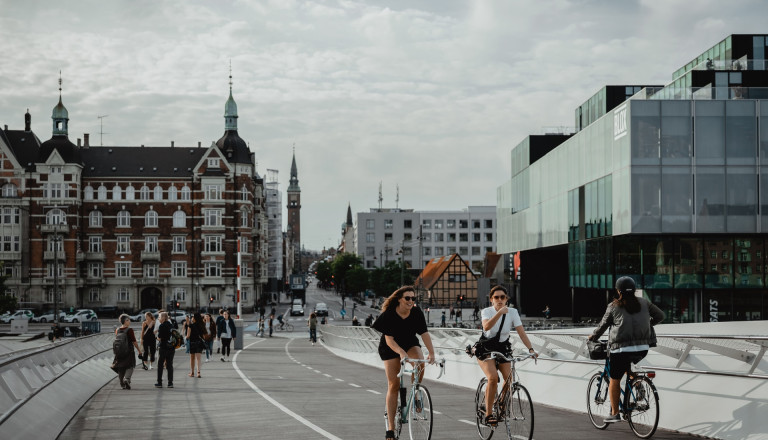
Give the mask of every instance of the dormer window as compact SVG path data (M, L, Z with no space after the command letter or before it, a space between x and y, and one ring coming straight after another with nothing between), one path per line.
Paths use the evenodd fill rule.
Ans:
M209 158L208 161L208 167L217 168L220 166L220 159L218 158Z
M50 173L53 174L61 174L62 172L62 167L58 166L54 166L50 167Z

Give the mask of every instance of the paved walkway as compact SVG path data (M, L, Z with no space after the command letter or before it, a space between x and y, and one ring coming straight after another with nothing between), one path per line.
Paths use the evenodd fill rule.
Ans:
M179 350L175 356L175 389L154 389L155 371L135 370L132 390L122 390L115 379L85 404L61 434L59 439L110 439L163 438L224 439L259 438L295 439L383 439L384 424L383 415L385 380L383 370L346 361L330 353L320 345L313 346L305 339L303 331L295 331L292 337L256 338L246 334L245 349L227 363L217 360L203 364L202 379L188 377L190 357ZM427 381L436 411L433 439L472 439L477 435L473 420L473 392L462 388ZM601 431L593 429L586 415L537 405L534 439L635 439L625 422ZM696 437L659 430L654 439L679 439Z

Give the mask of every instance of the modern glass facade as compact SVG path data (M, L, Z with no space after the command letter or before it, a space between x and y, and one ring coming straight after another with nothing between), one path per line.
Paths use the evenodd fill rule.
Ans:
M733 93L701 93L697 89L681 95L650 89L612 109L533 163L525 163L526 140L512 149L512 178L498 189L498 253L520 253L524 268L527 254L562 248L564 267L553 263L547 272L568 270L567 284L558 287L562 308L570 308L575 318L601 315L618 276L631 275L648 296L666 311L671 322L768 319L767 265L763 256L767 245L768 219L768 100L743 98L750 89L736 99ZM523 303L538 309L535 282L521 284ZM720 50L734 54L728 42ZM579 307L580 300L589 305Z

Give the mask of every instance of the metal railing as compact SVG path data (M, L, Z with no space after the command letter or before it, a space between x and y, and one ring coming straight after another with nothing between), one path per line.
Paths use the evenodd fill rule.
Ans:
M651 349L643 365L651 368L699 374L713 374L768 379L768 336L728 336L659 334L657 346ZM557 331L527 331L532 344L543 360L566 362L599 363L604 361L589 361L586 343L589 332L584 330ZM363 327L320 325L320 333L324 343L334 348L354 352L376 352L381 334L371 328ZM463 353L467 345L475 344L480 335L480 330L456 328L430 328L429 332L436 350ZM510 340L516 350L525 348L517 337L513 334Z

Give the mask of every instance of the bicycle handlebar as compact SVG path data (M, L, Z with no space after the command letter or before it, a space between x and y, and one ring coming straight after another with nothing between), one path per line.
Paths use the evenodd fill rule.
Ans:
M410 358L402 358L400 362L401 366L400 371L398 377L402 378L403 374L416 372L415 370L405 371L405 363L420 363L424 364L428 362L428 359ZM440 368L440 372L436 379L438 379L444 374L446 361L444 357L435 361Z
M529 358L533 358L535 363L537 363L537 358L538 356L532 353L529 353L522 355L508 357L503 353L495 351L491 351L489 354L490 359L496 358L500 358L510 362L519 362Z

